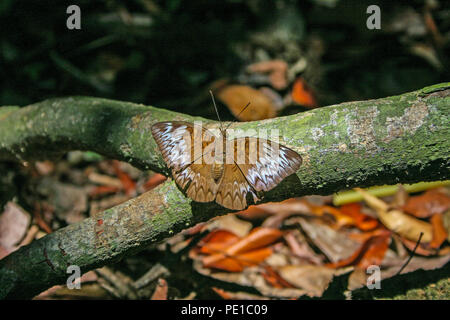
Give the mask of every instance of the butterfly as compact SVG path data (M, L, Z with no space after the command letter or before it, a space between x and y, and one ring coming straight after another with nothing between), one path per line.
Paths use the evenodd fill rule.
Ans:
M188 197L197 202L215 202L224 207L233 210L242 210L248 207L247 197L252 197L255 204L259 199L258 194L272 189L288 176L296 172L301 167L302 159L298 153L282 145L266 139L251 137L236 138L231 140L227 140L227 131L220 127L220 134L216 135L202 126L183 121L170 121L155 123L150 130L175 181Z

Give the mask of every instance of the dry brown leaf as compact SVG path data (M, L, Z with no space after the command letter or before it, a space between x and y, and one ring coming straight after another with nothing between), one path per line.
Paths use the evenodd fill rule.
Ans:
M249 233L252 228L252 224L250 222L241 220L234 214L230 214L219 217L212 220L209 224L207 229L210 230L218 229L223 230L227 230L233 233L239 237L244 237Z
M220 288L214 287L212 287L212 290L225 300L268 300L269 298L244 292L234 292L226 291Z
M353 254L360 246L358 242L350 238L347 233L341 230L335 230L329 226L312 221L299 217L292 217L284 224L290 225L288 224L300 223L300 225L314 245L318 247L331 262L336 262L347 258Z
M260 91L248 86L242 85L230 85L217 92L217 96L229 109L233 115L241 121L249 121L266 119L276 117L276 108L270 98ZM241 114L241 112L248 103L250 104Z
M215 279L231 283L235 283L242 286L253 287L263 295L267 297L290 298L297 298L306 294L305 290L294 288L275 288L267 283L263 275L261 268L257 266L247 268L238 273L222 272L212 269L203 267L201 261L194 261L194 269L202 275L211 277Z
M2 214L0 214L0 244L4 249L9 251L16 248L17 246L27 233L30 223L31 219L30 215L22 208L18 205L12 202L8 202L6 205Z
M328 267L335 268L339 268L344 267L350 265L354 265L362 269L365 269L371 265L381 265L384 258L385 254L388 249L390 242L391 232L385 229L377 229L376 231L370 233L370 234L358 250L357 250L348 258L335 263L327 264Z
M313 265L289 265L280 268L277 270L280 276L293 285L298 288L306 290L308 296L313 296L320 297L327 288L334 276L335 270L326 267Z
M431 223L433 230L433 235L432 240L430 243L430 247L435 249L439 248L442 244L447 238L448 235L443 223L443 218L442 214L436 214L431 217Z
M288 66L286 62L282 60L268 60L270 61L265 61L252 64L247 67L247 71L255 73L268 73L271 84L275 89L280 90L286 88L287 84L287 72Z
M238 240L234 239L228 247L217 247L221 242L215 241L216 245L213 249L217 251L202 259L204 266L226 270L232 272L238 272L249 266L258 264L271 255L272 251L268 246L282 236L282 232L277 229L265 228L260 227L254 229L246 236ZM208 246L208 252L211 252L211 244L213 239L208 240L210 241L205 242ZM227 231L222 231L223 233Z
M392 210L388 211L389 205L364 190L359 188L354 189L361 194L369 206L376 210L379 220L390 230L412 241L418 241L421 233L423 233L422 240L423 242L428 243L432 240L432 227L430 223L417 219L398 210Z
M429 190L422 195L410 197L403 208L405 212L419 218L426 218L430 217L435 214L442 214L450 208L450 197L447 195L436 190L432 189L433 190Z
M151 298L151 300L167 300L168 288L168 286L167 281L162 278L159 278L158 281L156 288Z

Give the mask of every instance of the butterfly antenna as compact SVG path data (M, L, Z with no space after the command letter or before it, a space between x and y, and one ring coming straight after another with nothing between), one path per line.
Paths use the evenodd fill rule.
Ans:
M236 118L240 117L238 116L241 115L244 110L250 105L250 102L248 102L246 106L242 109L236 117ZM229 127L229 126L234 122L230 122L229 124L225 129L226 131Z
M213 103L218 119L220 123L221 132L223 133L223 129L222 124L218 111L215 101L214 96L211 90L209 90L210 94L212 98Z

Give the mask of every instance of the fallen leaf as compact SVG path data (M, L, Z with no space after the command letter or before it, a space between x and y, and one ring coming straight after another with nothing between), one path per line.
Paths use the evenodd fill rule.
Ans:
M235 214L231 213L226 215L215 218L209 223L208 228L210 230L218 229L221 230L227 230L231 232L241 238L247 235L251 230L253 226L252 223L243 220L237 217Z
M145 190L148 191L154 188L160 184L167 180L167 177L161 174L155 173L145 182L144 187Z
M113 160L113 167L117 176L120 180L124 189L126 194L129 196L135 195L136 191L136 184L130 176L129 174L122 170L120 166L120 162L116 160Z
M230 85L218 91L217 96L229 109L233 115L241 121L249 121L266 119L276 117L276 109L271 99L260 91L248 86L242 85ZM244 107L249 103L251 104L243 111Z
M405 212L419 218L426 218L430 217L435 214L442 214L450 208L450 197L447 195L438 191L431 189L421 195L410 197L403 208Z
M412 252L414 249L414 253L418 255L427 256L435 255L436 254L436 250L430 248L430 246L426 246L425 247L423 243L420 243L416 248L417 242L418 241L412 241L401 237L400 240L406 248Z
M374 229L378 226L378 221L375 219L361 212L361 206L358 202L344 205L339 208L342 213L352 218L355 226L361 230L366 231Z
M348 237L348 233L341 230L336 230L326 225L299 217L293 217L285 222L286 225L290 225L299 223L302 229L315 246L318 247L331 262L336 262L347 258L353 254L360 246L358 242Z
M312 91L308 86L303 78L299 77L301 78L296 79L293 86L291 94L291 97L293 101L305 107L307 107L312 108L317 107L317 102L313 92Z
M8 202L5 207L3 213L0 214L0 244L5 250L10 251L15 248L19 245L20 241L24 238L26 234L31 221L30 215L22 208L17 204L13 202Z
M249 266L258 264L263 261L272 254L272 250L266 246L272 243L282 236L282 232L277 229L264 228L260 227L255 229L246 236L240 239L231 232L223 230L217 231L205 238L200 244L200 253L209 254L202 259L203 265L207 267L226 270L232 272L238 272Z
M278 239L282 236L282 232L278 229L268 228L258 227L260 228L254 228L247 236L243 238L238 242L229 247L225 252L230 255L237 254L245 252L266 246L272 243Z
M101 196L107 194L113 194L118 192L121 188L119 188L112 186L96 186L89 191L89 196L92 197L96 197Z
M51 178L45 178L40 181L38 188L39 193L47 197L47 201L36 204L35 217L40 227L44 228L37 215L43 214L44 217L47 218L46 213L50 212L55 214L60 219L65 221L69 224L81 221L85 218L85 214L88 208L88 197L86 189L66 183L62 183ZM50 233L47 228L43 230Z
M218 280L237 284L243 286L252 287L259 291L263 295L267 297L290 298L297 298L306 294L306 291L302 289L292 288L275 288L266 281L259 266L255 266L244 269L243 272L234 273L227 272L223 272L213 269L203 267L201 261L194 261L194 269L202 275L211 277Z
M117 178L95 172L91 172L89 173L88 174L88 180L93 183L104 186L113 187L120 189L123 187L121 180Z
M427 222L417 219L398 210L392 210L388 211L389 206L381 200L373 196L363 189L355 188L363 197L370 207L376 210L379 219L386 227L388 229L402 236L409 240L417 242L421 233L423 233L422 240L425 243L429 243L432 239L432 226Z
M320 297L329 285L335 274L335 270L327 268L322 266L308 265L287 265L289 266L282 267L277 270L280 276L291 284L298 288L303 289L307 292L308 296L314 297Z
M350 226L354 225L354 219L347 214L342 213L339 209L331 206L325 205L319 205L319 206L311 204L306 202L309 207L311 212L320 217L325 217L326 215L330 215L334 218L335 222L335 226L336 228L340 228L346 226Z
M239 241L239 237L233 233L229 231L225 230L215 230L211 232L204 238L199 242L200 252L204 254L212 254L221 253L225 251L225 249L229 247L235 243Z
M432 239L429 245L430 247L435 249L439 248L442 244L447 238L447 232L444 226L443 222L443 218L442 214L438 213L440 214L434 214L430 219L433 230L433 234Z
M272 254L272 248L262 248L260 249L256 249L245 253L232 255L229 256L225 254L213 254L202 259L204 267L219 269L231 272L239 272L243 271L247 267L248 267L260 264L262 262Z
M280 276L273 268L269 266L265 266L264 271L262 274L264 278L269 284L275 288L294 288L294 286Z
M305 259L314 264L318 265L322 263L322 258L315 253L309 246L299 230L295 230L288 232L283 236L290 249L292 253L296 256L300 258Z
M287 72L288 66L286 62L282 60L269 60L252 64L247 67L247 72L260 73L265 73L269 74L269 77L271 84L275 89L280 90L286 88L287 84Z
M151 300L167 300L168 288L168 286L167 281L162 278L159 278L158 281L156 288L151 298Z
M226 300L268 300L269 298L245 292L234 292L226 291L220 288L214 287L212 287L212 290L221 297Z
M360 268L365 269L371 265L381 265L385 254L389 246L391 233L389 231L382 229L378 229L377 234L371 236L363 243L359 249L354 252L351 256L343 260L333 263L327 264L328 267L333 268L339 268L351 265L354 265Z

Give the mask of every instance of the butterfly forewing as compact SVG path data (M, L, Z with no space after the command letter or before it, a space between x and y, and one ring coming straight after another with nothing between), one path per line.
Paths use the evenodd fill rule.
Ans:
M187 122L160 122L155 124L152 128L152 133L162 153L163 158L172 172L173 177L176 182L187 194L190 198L198 202L209 202L214 200L220 181L213 180L212 171L212 166L211 162L205 162L202 156L205 149L215 143L215 136L207 130ZM196 143L199 150L196 150Z

